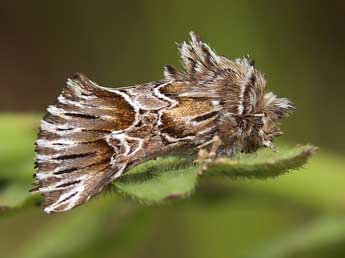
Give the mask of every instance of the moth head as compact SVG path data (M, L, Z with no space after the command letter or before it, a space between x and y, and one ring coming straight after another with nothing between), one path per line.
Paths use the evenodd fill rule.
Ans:
M265 93L258 103L253 113L242 117L242 119L252 121L245 123L251 127L247 129L249 133L244 136L243 146L242 151L247 152L252 152L256 150L261 147L268 147L274 149L273 141L275 137L280 136L283 134L279 127L281 120L288 115L293 112L294 108L293 103L286 98L279 98L271 92L267 92L269 93Z
M286 98L279 98L274 94L266 89L266 81L262 73L255 68L254 61L248 57L227 61L227 68L221 72L222 76L214 84L218 92L218 97L222 99L226 113L231 114L230 116L234 117L235 123L232 123L232 129L235 135L236 149L242 152L253 152L262 147L268 147L274 149L273 141L276 136L282 135L279 126L282 119L290 114L294 109L293 104Z

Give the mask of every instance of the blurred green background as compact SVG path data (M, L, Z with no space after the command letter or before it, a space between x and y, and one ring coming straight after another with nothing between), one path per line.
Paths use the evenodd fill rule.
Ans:
M343 75L345 68L345 1L203 1L146 1L5 1L1 1L0 14L0 134L0 212L10 207L19 207L0 214L0 257L50 258L67 257L214 257L247 258L251 257L336 258L345 257L345 162L344 158L345 104L345 85ZM187 40L189 30L194 30L220 54L233 58L249 54L255 59L258 68L265 73L269 88L280 96L288 97L295 103L297 111L283 123L284 134L282 141L291 144L310 142L320 147L320 151L303 170L268 181L256 181L204 180L190 199L147 207L109 193L67 214L47 215L32 205L22 205L32 180L35 136L39 119L48 105L54 102L67 78L77 71L82 72L101 85L118 87L162 79L162 66L168 63L179 66L175 42Z

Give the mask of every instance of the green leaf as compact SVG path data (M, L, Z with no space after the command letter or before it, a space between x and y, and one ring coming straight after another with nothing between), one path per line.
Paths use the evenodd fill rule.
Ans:
M134 168L114 183L116 189L120 192L137 200L147 203L155 203L170 199L173 199L187 196L193 191L197 183L199 166L193 166L191 162L181 157L168 157L150 161ZM305 146L299 146L292 148L286 148L280 151L274 152L270 150L261 150L253 154L241 154L234 158L222 158L208 164L207 168L203 175L208 175L219 176L224 175L233 178L241 178L262 179L276 177L293 169L299 169L305 164L310 156L317 149L309 144Z
M143 202L149 204L171 199L175 199L188 196L195 188L197 181L197 174L198 168L195 166L191 166L190 160L180 157L168 157L166 158L159 158L147 162L132 169L119 179L118 181L114 182L114 185L118 191L126 195Z
M240 154L233 158L221 158L208 164L206 169L203 174L215 176L223 175L232 178L266 179L269 178L276 177L289 172L291 170L301 169L306 163L308 159L316 150L316 148L310 145L305 145L303 146L298 146L291 148L282 148L281 150L274 152L269 149L262 149L252 154Z

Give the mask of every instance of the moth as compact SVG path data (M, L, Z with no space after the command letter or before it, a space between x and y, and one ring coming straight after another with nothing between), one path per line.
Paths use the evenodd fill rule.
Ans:
M67 80L67 85L62 91L55 104L48 107L47 113L41 122L36 147L36 169L34 190L42 194L44 211L48 213L66 211L84 203L98 194L102 189L131 168L145 161L161 155L182 152L194 153L198 152L211 159L224 155L232 155L239 152L253 152L262 147L274 148L272 142L275 136L280 136L279 121L293 111L294 107L288 99L278 97L266 89L266 82L262 73L255 68L254 61L247 57L232 60L217 54L195 34L190 32L191 40L178 45L183 67L182 72L169 65L164 66L164 80L120 88L107 88L100 86L81 74L77 74L72 78Z

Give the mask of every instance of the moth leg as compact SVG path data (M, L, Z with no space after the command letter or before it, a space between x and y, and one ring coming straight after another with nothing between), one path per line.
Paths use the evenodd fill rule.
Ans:
M202 164L201 171L199 171L199 175L201 175L204 170L206 170L207 166L207 164L215 160L217 152L222 143L219 136L217 135L215 135L211 140L203 144L198 147L200 149L198 153L198 157L196 161L194 162ZM211 147L209 151L204 147L210 146L208 145L211 145Z
M217 135L215 136L214 136L213 140L209 154L210 158L213 160L215 159L217 152L219 148L222 144L222 142L219 136Z
M211 140L199 146L198 145L199 150L198 155L198 160L205 161L205 159L211 161L215 159L217 152L222 143L219 136L217 135L215 135ZM211 147L209 151L206 150L207 145L208 146L211 145Z
M216 136L215 136L210 140L202 144L197 147L198 149L202 149L210 145L211 144L212 144L216 141L218 141L219 137L217 134Z
M269 140L265 138L265 135L259 133L259 134L261 137L263 143L263 147L264 146L271 149L274 153L275 151L276 153L277 149L273 143L272 140ZM273 138L271 135L269 136ZM277 135L279 135L278 133Z

